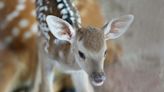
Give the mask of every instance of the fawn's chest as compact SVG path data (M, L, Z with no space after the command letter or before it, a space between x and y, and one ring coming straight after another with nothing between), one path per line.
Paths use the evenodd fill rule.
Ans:
M47 41L44 37L40 36L42 37L38 39L41 41L37 41L42 43L39 43L39 45L41 48L39 49L43 51L40 52L43 53L42 58L48 58L44 61L47 65L48 64L55 66L55 68L56 68L60 71L64 72L78 70L80 69L79 66L75 60L73 53L71 51L71 47L70 43L64 42L58 42L56 43L55 39L52 39L51 37L51 39Z
M71 47L70 43L64 42L59 42L55 43L53 42L48 49L48 53L50 57L54 62L55 60L55 67L59 69L59 70L66 71L73 71L81 69L79 67L79 66L75 60L73 52L71 51Z

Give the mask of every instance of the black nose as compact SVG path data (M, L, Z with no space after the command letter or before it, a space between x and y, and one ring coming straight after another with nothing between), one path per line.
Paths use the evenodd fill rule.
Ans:
M92 72L92 77L95 82L98 83L103 82L106 78L104 72L97 73L99 72L94 72L93 74Z

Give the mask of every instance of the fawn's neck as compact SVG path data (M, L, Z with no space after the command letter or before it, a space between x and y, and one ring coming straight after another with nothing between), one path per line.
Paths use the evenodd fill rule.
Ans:
M56 60L60 62L63 66L67 66L72 68L75 69L79 68L79 67L75 61L74 56L71 49L72 49L72 46L68 43L67 42L63 43L61 41L56 43L55 41L59 41L50 33L50 31L46 22L46 17L49 15L53 15L59 17L64 20L65 20L69 23L75 28L80 28L81 21L80 17L78 13L72 4L70 0L36 0L36 7L37 15L37 19L39 23L39 31L40 29L42 36L43 34L43 38L46 38L46 42L45 40L46 46L42 46L44 47L43 49L47 50L49 55L51 58Z

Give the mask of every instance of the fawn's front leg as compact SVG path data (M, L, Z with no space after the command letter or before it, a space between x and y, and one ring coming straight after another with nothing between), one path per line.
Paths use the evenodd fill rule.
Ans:
M43 65L42 70L42 75L40 76L42 76L41 80L42 82L41 83L40 92L54 92L53 87L53 82L54 76L53 67L52 69L50 65L50 67L46 67L49 65ZM51 69L46 69L46 68L50 68Z
M53 88L53 84L54 76L55 75L53 69L54 69L54 65L50 63L50 61L48 57L47 58L47 54L46 56L45 54L42 50L40 51L39 52L39 61L41 65L41 80L40 91L38 92L54 92Z
M94 90L92 86L89 81L88 76L84 71L78 71L80 72L75 72L71 74L72 79L75 86L76 92L94 92Z

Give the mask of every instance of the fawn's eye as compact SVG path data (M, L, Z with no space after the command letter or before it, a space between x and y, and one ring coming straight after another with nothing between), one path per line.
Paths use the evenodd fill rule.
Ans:
M84 59L85 59L85 57L84 53L83 53L80 51L78 51L80 57Z
M104 54L105 57L107 53L107 49Z

